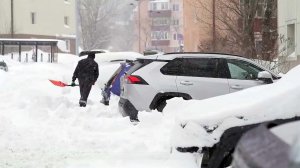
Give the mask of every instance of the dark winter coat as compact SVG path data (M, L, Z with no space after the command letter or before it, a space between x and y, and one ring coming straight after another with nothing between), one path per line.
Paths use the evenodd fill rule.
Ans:
M98 65L94 60L94 59L89 57L85 59L79 61L77 66L73 74L72 81L75 81L77 77L79 81L79 82L90 83L94 83L96 82L99 75Z

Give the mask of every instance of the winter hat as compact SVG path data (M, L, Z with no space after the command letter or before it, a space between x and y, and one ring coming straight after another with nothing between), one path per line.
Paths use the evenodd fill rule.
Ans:
M88 58L95 59L95 53L89 53L88 56Z

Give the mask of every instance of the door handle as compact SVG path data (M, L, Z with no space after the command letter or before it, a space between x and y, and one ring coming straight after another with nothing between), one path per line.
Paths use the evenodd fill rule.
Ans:
M180 84L187 86L193 85L193 83L188 81L181 81Z
M231 89L242 90L244 88L240 85L231 85L230 87Z

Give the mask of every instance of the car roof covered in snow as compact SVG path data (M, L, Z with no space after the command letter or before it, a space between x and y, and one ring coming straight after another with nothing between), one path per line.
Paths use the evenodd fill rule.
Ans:
M130 52L115 52L99 53L95 54L95 61L98 63L113 62L123 60L136 60L134 59L145 57L141 54L136 52L132 52L128 51ZM84 58L86 58L86 56L81 56Z
M242 59L246 59L241 56L228 54L220 53L207 53L189 52L185 52L181 53L163 53L152 55L146 56L141 59L151 59L168 60L172 60L176 58L183 57L189 57L194 58L192 57L199 58L229 58Z
M180 57L203 57L208 58L206 57L213 58L230 58L243 59L243 57L238 55L229 54L223 53L208 53L192 52L179 52L177 53L169 53L158 55L158 59L160 59L171 60Z

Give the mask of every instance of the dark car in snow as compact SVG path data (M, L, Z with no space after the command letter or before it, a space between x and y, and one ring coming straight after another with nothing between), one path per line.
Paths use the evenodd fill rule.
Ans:
M8 67L6 63L3 61L1 61L0 64L0 69L6 71L8 71Z
M294 122L290 122L282 125L264 124L249 131L244 135L243 135L238 144L234 153L234 159L232 165L233 168L295 168L300 167L300 150L299 135L298 129L300 125L299 120Z
M185 152L194 152L198 162L198 166L202 168L225 168L231 165L234 152L240 152L239 156L245 156L248 151L243 147L238 149L236 147L239 141L244 134L262 124L267 124L268 128L281 125L290 122L300 120L300 106L299 102L300 98L300 85L298 77L300 73L300 65L287 73L279 80L273 84L256 87L235 93L204 100L202 101L193 101L183 102L177 107L175 102L169 102L173 107L165 110L173 110L176 115L177 123L174 128L174 136L176 140L172 141L173 145L178 151ZM249 152L255 152L254 147L250 145L254 149ZM265 152L273 154L271 150ZM296 126L293 130L298 130ZM245 160L254 160L251 158ZM184 109L180 108L181 105Z
M269 167L262 162L274 157L284 155L288 146L282 142L273 134L267 131L272 127L277 126L283 125L290 122L297 121L299 124L300 117L295 117L288 119L280 119L269 122L260 123L236 127L231 128L225 131L220 139L218 143L211 147L206 147L202 149L203 156L200 168L226 168L232 164L233 156L234 152L235 160L233 163L233 168L283 168L281 167ZM277 160L279 161L287 158L283 157ZM273 162L269 161L268 164L273 165ZM273 145L274 149L270 149ZM263 164L266 167L261 167ZM261 166L257 166L259 163ZM247 162L248 166L245 165ZM257 167L253 166L256 165Z

